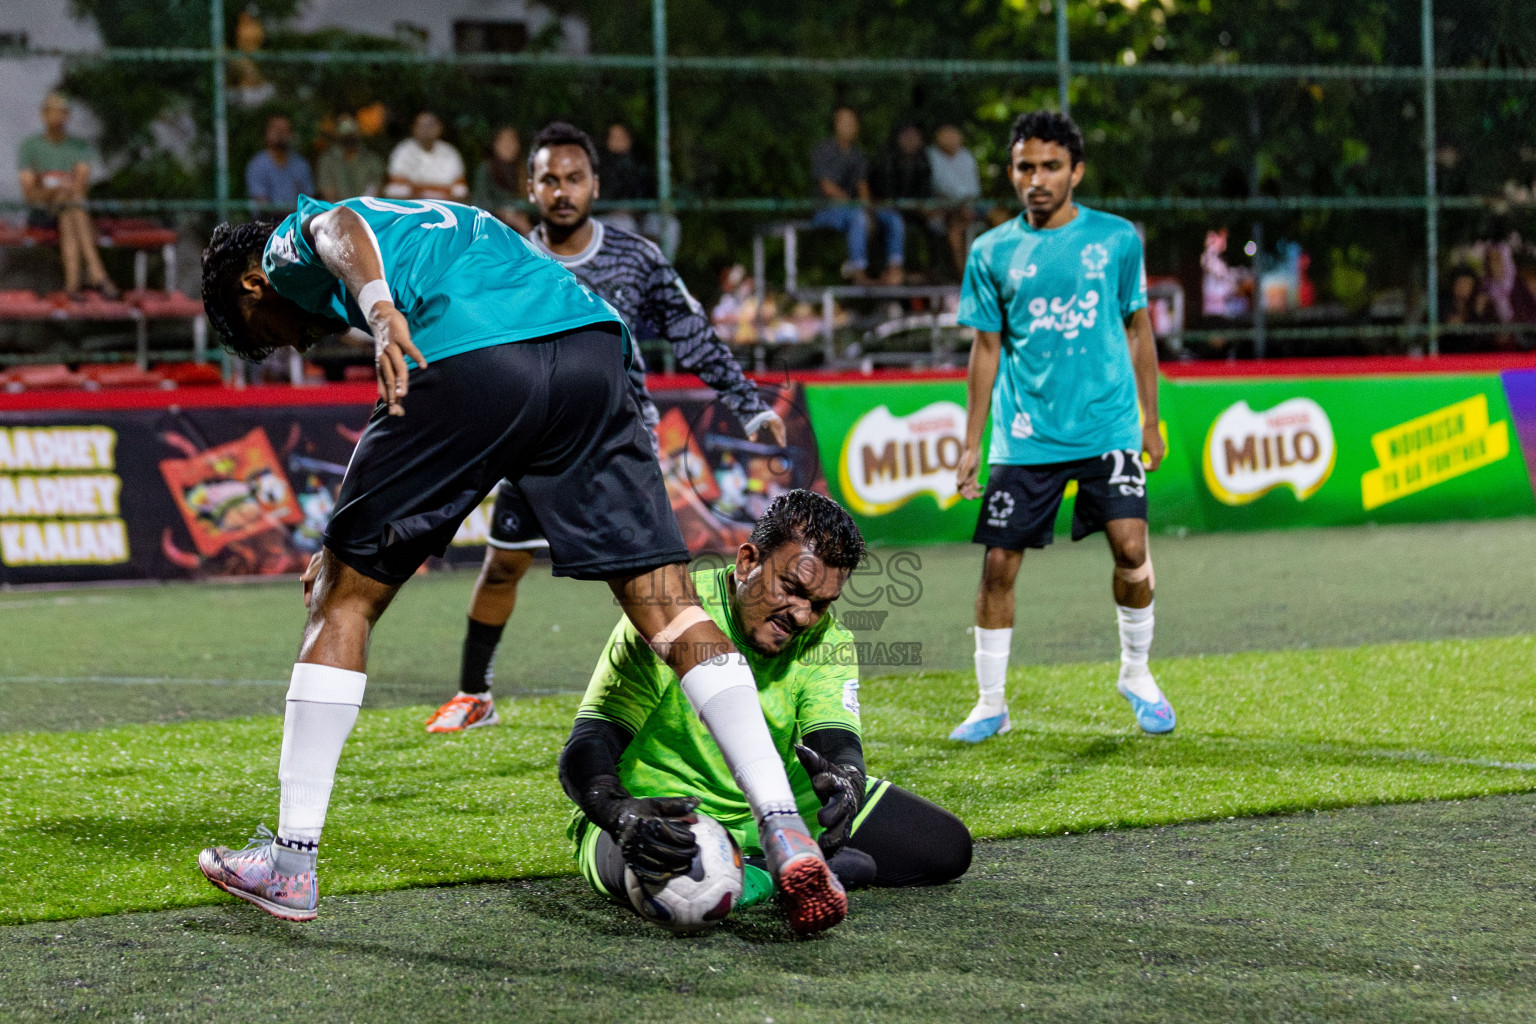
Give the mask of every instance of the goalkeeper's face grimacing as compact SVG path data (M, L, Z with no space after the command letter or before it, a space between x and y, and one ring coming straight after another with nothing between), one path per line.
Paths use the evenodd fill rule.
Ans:
M748 643L757 653L769 656L777 655L794 637L819 623L837 599L852 570L831 568L800 540L792 539L765 553L750 541L740 546L736 559L734 601Z

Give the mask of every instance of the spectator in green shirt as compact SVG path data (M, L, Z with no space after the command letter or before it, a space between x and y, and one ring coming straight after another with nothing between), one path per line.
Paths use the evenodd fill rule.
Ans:
M528 202L529 192L526 165L522 162L520 137L513 126L502 126L493 136L490 155L480 165L475 174L471 194L471 204L494 213L501 221L526 236L532 228L531 218L521 205Z
M336 144L327 149L319 158L317 168L317 187L321 198L332 203L361 196L379 196L384 177L384 166L382 158L362 145L358 124L354 118L343 115L336 121Z
M107 274L97 249L95 228L84 206L93 166L100 160L90 143L65 133L71 109L68 100L59 93L49 93L40 109L45 131L22 141L17 162L22 195L32 208L27 222L34 227L57 228L63 265L65 292L73 299L81 298L82 261L92 287L110 299L119 297L120 291Z

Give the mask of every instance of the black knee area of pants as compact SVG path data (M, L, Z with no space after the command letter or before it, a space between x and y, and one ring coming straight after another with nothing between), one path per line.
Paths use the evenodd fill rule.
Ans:
M954 814L915 794L892 785L880 797L879 801L849 839L848 845L873 857L877 867L874 885L890 887L944 884L963 876L972 862L973 840L967 828Z
M626 865L619 846L608 832L603 832L597 840L595 852L595 864L598 877L612 900L630 907L625 882L625 873Z

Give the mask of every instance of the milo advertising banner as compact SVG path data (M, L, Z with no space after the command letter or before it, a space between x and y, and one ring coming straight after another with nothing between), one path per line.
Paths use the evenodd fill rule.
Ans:
M1163 405L1171 443L1181 448L1192 472L1193 504L1151 511L1155 526L1218 530L1487 518L1536 512L1531 485L1501 376L1488 374L1176 383L1163 386Z
M1536 465L1536 372L1521 373L1161 382L1160 411L1168 452L1163 467L1147 479L1153 530L1232 530L1482 518L1536 513L1527 465ZM806 386L805 394L830 492L854 513L866 535L874 543L919 544L969 540L976 522L977 504L962 500L955 489L955 472L963 446L965 389L963 380L907 383ZM1073 494L1070 489L1057 528L1066 530Z
M806 385L803 398L814 429L829 492L852 512L869 543L922 544L969 540L975 525L976 503L963 501L956 488L956 473L965 438L965 381L875 384Z

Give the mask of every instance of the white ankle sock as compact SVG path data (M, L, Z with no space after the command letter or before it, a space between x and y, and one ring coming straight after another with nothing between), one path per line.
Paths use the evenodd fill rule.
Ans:
M1120 680L1142 700L1157 701L1163 696L1148 670L1148 659L1154 633L1154 619L1153 602L1146 607L1138 609L1117 605L1116 609L1122 650Z
M995 713L1000 713L1006 705L1005 691L1008 662L1011 648L1012 628L987 629L977 626L974 631L976 644L974 660L979 697L978 709L985 707Z
M734 653L696 665L679 680L693 708L710 732L759 823L770 814L798 814L794 794L786 774L783 761L768 730L753 675L742 655Z
M355 723L365 687L366 674L326 666L300 663L294 666L287 698L279 776L281 797L278 833L279 848L314 854L321 835L341 751Z

